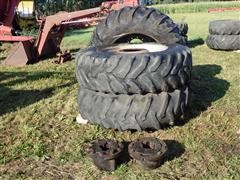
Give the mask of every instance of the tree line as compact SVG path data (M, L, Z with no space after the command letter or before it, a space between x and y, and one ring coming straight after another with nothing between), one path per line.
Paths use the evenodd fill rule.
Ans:
M92 8L95 7L100 6L102 2L107 1L105 0L35 0L35 9L42 14L47 15L55 14L56 13L60 11L69 11L67 12L74 11L84 9ZM156 4L179 3L184 2L188 2L213 1L224 1L222 0L142 0L145 1L151 1L151 3ZM224 0L227 1L231 1L229 0Z
M35 9L39 11L41 13L45 15L47 15L54 14L60 11L69 11L67 12L73 11L95 7L100 6L103 1L104 3L104 0L35 0Z

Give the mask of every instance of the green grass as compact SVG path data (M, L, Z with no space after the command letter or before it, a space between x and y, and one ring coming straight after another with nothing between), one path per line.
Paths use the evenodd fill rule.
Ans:
M85 48L89 45L89 41L90 41L93 29L94 28L87 28L89 29L77 30L73 30L65 33L65 37L62 42L61 47L62 49L71 50L76 50L80 48Z
M188 3L169 4L154 5L153 7L154 7L161 10L164 13L189 13L202 12L206 12L211 8L231 8L235 7L240 8L240 3L237 1L222 1L218 2L202 2Z
M79 125L75 122L75 118L78 113L76 99L79 86L76 81L74 61L58 65L52 63L54 58L21 68L17 68L0 66L0 179L65 179L73 177L80 179L209 179L240 179L240 145L239 122L240 118L239 73L239 54L235 52L224 52L211 50L203 43L208 33L208 24L210 20L235 18L239 17L238 12L213 13L200 13L169 14L176 21L183 20L189 24L189 36L193 59L193 72L191 85L193 92L190 120L183 125L153 132L119 132L112 130L107 130L95 125ZM145 171L133 161L121 165L116 171L111 173L99 171L84 152L83 145L97 138L109 138L124 141L131 141L144 136L153 136L166 140L170 150L165 163L158 169L151 171ZM81 31L75 31L64 38L62 47L66 49L73 49L86 47L90 39L92 29ZM7 55L2 46L0 59Z

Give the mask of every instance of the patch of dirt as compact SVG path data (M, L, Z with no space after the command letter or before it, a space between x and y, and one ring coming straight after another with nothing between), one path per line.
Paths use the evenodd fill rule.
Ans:
M78 167L74 165L70 165L58 166L53 163L49 161L46 162L36 161L30 159L26 159L24 160L18 160L12 161L5 165L1 165L0 168L0 176L14 175L18 175L22 177L31 177L35 179L36 178L37 179L41 177L48 177L52 179L74 179L73 174L77 171Z

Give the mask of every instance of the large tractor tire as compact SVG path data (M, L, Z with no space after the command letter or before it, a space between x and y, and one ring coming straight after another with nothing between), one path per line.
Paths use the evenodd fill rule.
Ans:
M150 93L145 95L137 95L139 94L132 95L120 94L122 95L107 94L84 89L80 90L78 98L79 111L83 119L89 120L92 124L98 124L105 128L110 128L117 129L121 131L126 130L136 130L157 129L180 122L183 117L184 119L189 105L190 97L189 87L183 87L182 89L171 91L173 92L162 92L158 94L154 94Z
M151 43L146 43L144 44L135 45L123 44L102 48L91 47L78 53L76 62L77 72L77 78L81 87L95 91L119 94L135 94L158 93L164 91L171 91L189 84L192 66L192 61L191 52L188 47L178 44L167 46Z
M218 21L214 21L210 22L209 26L209 30L210 34L221 35L240 35L240 20L216 20Z
M217 50L239 50L240 48L240 35L209 35L206 42L209 48Z
M166 15L155 9L139 6L141 7L126 7L118 11L114 11L104 20L98 24L94 32L92 37L91 46L107 46L115 44L124 43L129 43L133 39L139 39L145 42L154 42L162 44L172 44L179 43L185 45L185 40L180 36L178 26Z

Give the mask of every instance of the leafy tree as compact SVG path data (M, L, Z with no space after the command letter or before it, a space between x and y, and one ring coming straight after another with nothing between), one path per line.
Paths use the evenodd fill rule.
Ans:
M98 6L100 6L101 3L105 1L106 0L35 0L36 2L35 6L36 8L41 14L48 15L54 14L60 11L69 11L67 12L73 11L90 8Z

